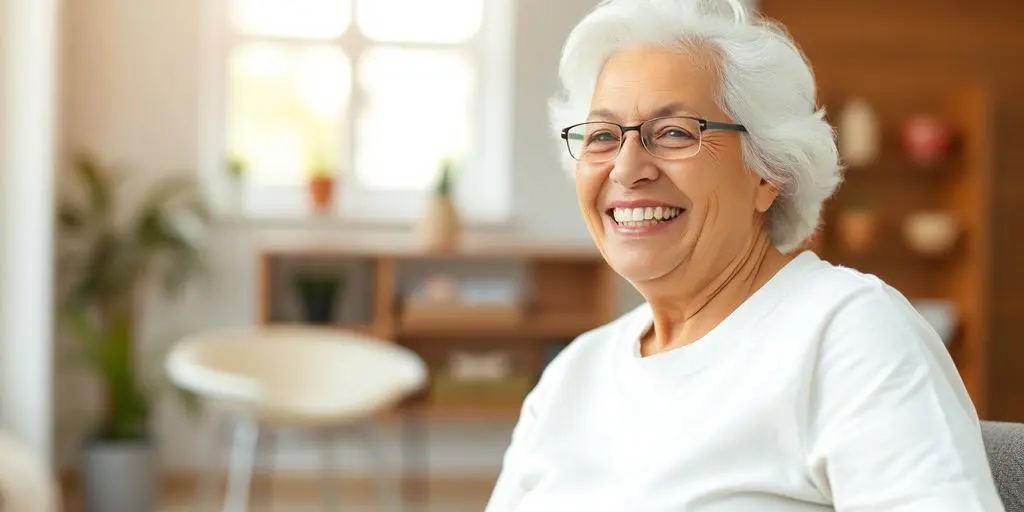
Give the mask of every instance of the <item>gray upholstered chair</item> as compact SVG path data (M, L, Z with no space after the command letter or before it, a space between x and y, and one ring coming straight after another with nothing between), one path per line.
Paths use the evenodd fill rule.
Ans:
M1015 423L983 421L981 426L983 438L993 475L1001 498L1007 512L1024 512L1024 424Z

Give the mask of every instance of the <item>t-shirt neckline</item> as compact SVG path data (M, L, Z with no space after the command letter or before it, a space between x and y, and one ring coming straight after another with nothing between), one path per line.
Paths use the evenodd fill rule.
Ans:
M746 331L756 327L758 321L771 312L784 295L785 290L792 284L793 280L812 264L821 260L811 251L804 251L792 259L720 323L704 336L690 344L643 358L640 353L640 337L653 325L653 315L649 304L645 303L639 308L637 320L633 322L626 336L629 360L635 368L647 373L660 373L660 369L668 366L674 375L694 372L706 367L741 342Z

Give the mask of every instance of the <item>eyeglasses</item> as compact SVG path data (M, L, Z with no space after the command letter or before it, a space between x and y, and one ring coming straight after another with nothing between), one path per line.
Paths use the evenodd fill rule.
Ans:
M625 135L631 131L638 131L642 145L653 156L669 160L685 159L693 156L699 152L703 133L708 130L726 130L742 132L748 131L744 125L704 120L700 118L684 116L654 118L637 125L626 126L615 123L602 121L584 122L564 128L561 132L561 138L565 140L570 156L575 160L586 163L604 163L614 160L618 155L625 142Z

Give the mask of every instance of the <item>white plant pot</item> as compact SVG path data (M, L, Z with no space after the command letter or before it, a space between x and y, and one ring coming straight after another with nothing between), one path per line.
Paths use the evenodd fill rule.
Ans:
M96 440L87 442L83 449L80 472L83 488L84 512L152 512L155 508L157 471L156 464L156 450L152 443L146 440L130 441L107 441Z

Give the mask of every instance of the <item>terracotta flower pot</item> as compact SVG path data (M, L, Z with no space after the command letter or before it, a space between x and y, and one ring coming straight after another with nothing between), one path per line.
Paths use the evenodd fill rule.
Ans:
M839 215L837 227L839 242L842 248L851 252L861 252L869 248L874 241L876 229L876 216L871 210L850 210Z
M333 203L335 178L328 176L315 176L310 179L309 186L309 190L314 209L319 213L323 213L329 211Z

